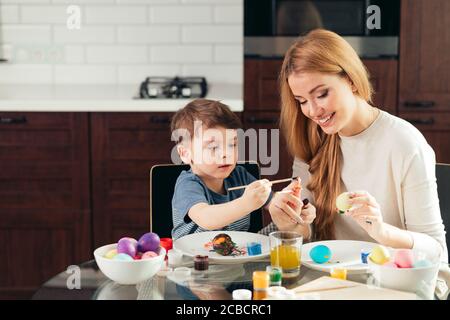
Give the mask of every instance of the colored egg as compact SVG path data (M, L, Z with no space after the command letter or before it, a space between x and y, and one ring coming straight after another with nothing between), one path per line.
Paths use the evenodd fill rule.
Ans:
M137 245L138 241L135 239L131 237L124 237L121 239L127 239L133 243Z
M159 256L158 255L158 254L152 251L149 251L145 252L142 256L142 260L149 259L155 257Z
M138 242L138 248L140 252L155 251L159 250L160 244L160 237L155 233L151 232L147 233L142 236L141 237Z
M387 248L383 246L379 245L376 245L372 250L371 254L369 255L369 259L373 262L377 264L383 265L384 264L390 260L390 254Z
M312 260L318 264L322 264L330 260L331 258L331 251L328 246L322 245L317 245L310 250L309 254Z
M119 254L122 253L126 254L132 257L136 256L137 250L137 242L134 238L125 237L120 239L117 245L117 251Z
M385 263L384 262L383 266L394 268L398 268L398 266L393 262L389 261Z
M350 198L350 194L349 192L345 192L341 194L336 198L336 208L338 209L340 214L346 213L345 212L345 211L351 208L351 204L349 202Z
M133 258L127 254L123 253L120 253L113 257L114 260L123 261L133 261Z
M141 260L142 258L142 253L138 252L138 254L137 252L133 259L136 260Z
M394 254L394 261L393 261L398 267L403 268L411 268L413 267L414 259L413 251L410 249L397 249Z
M106 253L104 257L109 259L113 259L115 255L116 256L118 254L117 249L114 249L110 250Z
M424 268L431 267L432 265L431 261L430 261L426 259L421 259L423 260L419 260L413 264L413 267L416 268Z

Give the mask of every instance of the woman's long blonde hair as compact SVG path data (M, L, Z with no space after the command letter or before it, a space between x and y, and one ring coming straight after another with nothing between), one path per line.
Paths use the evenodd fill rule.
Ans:
M317 29L310 32L304 37L298 39L288 50L285 56L279 78L281 97L281 116L280 123L291 154L309 164L311 179L306 187L313 193L317 214L314 224L314 238L318 240L335 239L334 225L335 209L335 200L342 190L341 174L342 162L342 156L340 148L340 139L337 133L329 135L325 134L316 123L307 118L303 113L288 84L288 79L290 75L304 72L329 74L347 77L355 87L358 96L370 103L373 91L366 68L352 47L341 37L333 32L321 29Z

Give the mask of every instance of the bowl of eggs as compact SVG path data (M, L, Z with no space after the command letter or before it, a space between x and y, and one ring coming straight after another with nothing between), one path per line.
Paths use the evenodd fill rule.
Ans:
M429 254L410 249L393 249L378 245L373 248L368 258L368 262L372 276L372 284L378 285L382 287L398 290L412 292L416 293L419 297L428 298L432 298L436 283L440 264L438 255L432 256Z
M158 235L150 232L145 234L137 240L133 238L127 237L121 238L117 243L107 245L97 248L94 252L94 256L99 269L110 279L120 284L127 285L134 285L150 279L160 270L163 265L166 253L166 250L160 246L160 239Z

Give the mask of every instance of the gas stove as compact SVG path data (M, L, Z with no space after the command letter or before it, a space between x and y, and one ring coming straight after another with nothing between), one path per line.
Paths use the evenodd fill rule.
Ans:
M208 89L207 83L204 77L148 77L140 84L139 95L140 99L169 98L202 98L206 96Z

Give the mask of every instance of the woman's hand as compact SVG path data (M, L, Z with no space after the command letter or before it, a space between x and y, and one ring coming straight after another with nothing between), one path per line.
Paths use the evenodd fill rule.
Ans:
M381 212L380 207L375 198L366 191L358 191L354 192L350 192L350 198L349 202L353 207L345 212L345 215L350 217L354 219L369 235L377 241L381 243L384 236L385 226Z
M308 225L312 224L312 223L316 217L316 208L310 203L307 204L302 207L300 218L301 217L303 221L303 224Z
M277 192L275 193L269 206L269 210L272 220L276 225L279 230L284 231L288 231L292 230L296 227L298 218L301 214L302 202L300 198L289 192L291 190L298 185L298 181L293 181L292 183L282 190L282 192Z
M314 221L316 214L316 208L311 204L304 205L301 199L301 186L300 181L294 181L280 192L276 192L270 204L269 209L272 219L279 229L283 231L288 231L296 229L299 225L308 226Z

